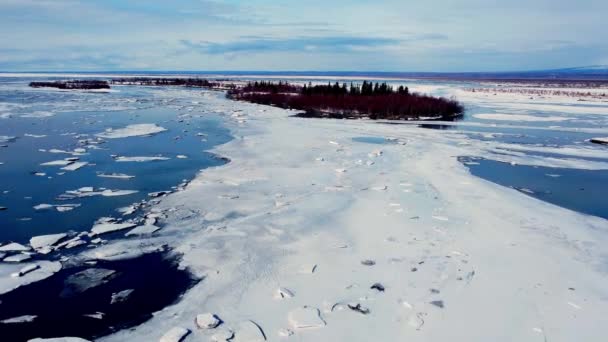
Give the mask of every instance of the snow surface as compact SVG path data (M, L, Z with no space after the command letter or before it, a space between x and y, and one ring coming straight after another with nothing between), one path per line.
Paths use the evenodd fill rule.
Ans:
M153 135L168 130L164 128L155 124L134 124L118 129L109 129L102 133L95 134L97 136L103 138L110 139L114 139L131 137L146 136Z
M204 170L184 190L164 197L154 209L167 215L164 228L153 236L112 241L96 254L113 255L129 254L144 243L150 248L165 244L184 256L180 264L205 279L184 294L179 302L156 313L153 318L139 326L104 337L101 341L155 341L176 326L192 331L185 341L220 339L274 341L287 337L297 341L602 341L608 332L604 321L608 313L607 288L608 221L570 211L475 177L456 158L462 155L490 155L499 145L447 131L422 129L409 125L386 125L365 121L290 119L290 111L221 99L221 94L206 93L203 103L210 112L232 113L238 110L247 120L240 123L228 113L223 119L236 138L212 151L231 160L228 165ZM605 162L590 162L575 157L565 160L536 157L513 151L502 159L532 164L606 167ZM209 331L196 328L195 320L201 309L221 316L224 324ZM372 145L352 140L361 136L393 137L407 144ZM496 100L469 93L465 100L482 105ZM279 288L289 289L294 297L276 299ZM531 110L554 105L551 99L530 105ZM527 104L519 101L505 107L523 109ZM575 115L582 109L574 108L563 116ZM564 101L559 110L570 107ZM598 106L597 114L607 110ZM175 95L189 93L175 90Z

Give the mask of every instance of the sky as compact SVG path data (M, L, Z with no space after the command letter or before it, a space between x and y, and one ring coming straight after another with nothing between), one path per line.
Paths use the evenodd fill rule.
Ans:
M539 70L594 65L608 65L608 41L606 37L607 0L528 0L303 0L299 1L267 0L22 0L0 0L0 71L102 71L143 70L224 71L228 70L293 71L379 71L442 72Z

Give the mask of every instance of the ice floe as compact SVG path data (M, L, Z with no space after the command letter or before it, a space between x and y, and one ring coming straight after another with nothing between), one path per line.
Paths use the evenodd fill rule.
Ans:
M2 259L3 262L7 262L20 263L25 261L31 259L31 254L25 253L19 253L3 258L5 259Z
M32 322L38 317L35 315L22 315L24 316L20 316L6 319L0 321L0 323L5 324L12 324L27 323Z
M71 297L84 292L92 288L95 288L108 282L117 275L116 271L102 268L89 268L68 276L64 282L64 288L60 295L63 297Z
M99 235L109 233L126 229L136 226L134 223L97 223L99 224L95 224L91 230L91 234L94 235Z
M115 304L127 301L128 299L134 291L133 289L129 289L114 293L111 296L111 300L110 304Z
M168 130L155 124L134 124L118 129L107 129L105 132L96 134L96 136L107 139L114 139L131 137L146 136L150 136Z
M62 239L66 237L68 235L64 233L60 233L58 234L43 235L32 237L30 240L30 244L32 248L37 249L38 249L54 245Z
M0 246L0 252L17 252L26 251L30 250L30 248L19 243L18 243L13 242L8 244Z
M134 176L121 173L98 173L97 176L100 177L105 178L124 179L131 179L136 177Z
M62 266L60 262L46 261L38 261L24 265L22 264L0 264L0 295L11 291L19 287L45 279L49 277L60 270L61 270Z
M120 162L143 162L162 161L169 160L170 158L158 156L134 156L130 157L124 156L119 156L115 158L115 161Z

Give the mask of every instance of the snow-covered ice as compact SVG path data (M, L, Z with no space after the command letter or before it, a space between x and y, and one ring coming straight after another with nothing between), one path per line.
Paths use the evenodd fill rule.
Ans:
M192 340L273 341L284 338L300 341L574 341L603 341L607 331L601 320L608 315L605 263L608 241L606 220L563 209L472 176L457 156L489 156L524 165L574 166L607 169L607 162L578 159L574 150L563 152L575 155L568 159L529 155L521 151L505 151L499 142L475 140L448 130L420 129L413 125L385 125L374 122L340 120L290 119L290 111L225 100L212 94L204 98L214 113L254 113L242 125L225 118L236 139L211 151L232 160L228 165L204 170L184 190L159 198L153 212L164 214L162 233L113 241L82 253L93 259L129 257L165 244L183 256L180 266L205 279L186 292L180 301L160 311L140 326L104 337L100 341L153 341L178 326L179 332L190 331ZM504 97L506 112L534 116L534 108L561 110L549 118L571 118L588 108L564 111L566 104L553 108L552 100L540 100L524 112L525 103ZM202 312L217 313L224 323L211 331L196 328L195 318ZM351 139L363 136L393 137L408 144L385 144L382 149ZM468 94L465 100L482 106L487 104L478 94ZM573 147L588 154L598 154L604 147L588 144L594 151ZM277 289L288 289L293 296L281 296ZM606 135L600 128L592 128L593 135ZM590 112L607 111L599 105ZM313 162L322 155L324 162Z
M36 236L31 238L30 241L31 248L38 249L54 245L55 244L68 235L64 233L58 233L60 234L55 234Z

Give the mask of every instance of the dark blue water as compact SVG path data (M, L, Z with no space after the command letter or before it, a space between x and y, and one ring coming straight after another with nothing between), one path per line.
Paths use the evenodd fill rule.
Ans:
M101 94L73 94L64 92L19 90L4 92L0 95L0 102L27 105L23 108L12 108L13 118L0 120L0 135L17 136L16 140L0 150L0 193L0 205L9 209L0 212L0 242L7 241L26 242L31 236L69 231L89 230L95 219L104 216L118 216L116 209L147 198L149 192L169 190L185 179L190 180L203 168L220 165L226 161L204 151L230 140L229 132L223 128L217 117L204 111L188 112L182 111L178 100L166 103L155 101L143 90L133 87L121 87L119 93ZM39 151L53 149L70 150L83 147L79 140L90 139L107 128L118 128L137 123L155 123L169 130L150 137L134 137L118 139L107 139L96 149L88 149L86 155L76 157L91 164L75 171L64 171L56 166L40 166L45 162L72 157L67 154L58 154ZM67 190L72 190L88 186L111 189L138 190L136 194L114 197L104 197L100 196L62 201L56 198ZM166 161L144 162L116 162L110 155L133 156L161 156L171 158ZM56 205L77 203L82 206L68 212L59 212L54 209L43 211L33 210L34 206L42 203ZM54 116L46 118L26 118L19 115L41 110L57 112ZM136 176L129 180L98 177L98 173L121 173ZM29 137L25 134L46 135L42 138ZM35 171L46 173L44 177L34 175ZM178 159L176 155L186 155L188 159ZM113 106L118 110L104 110Z
M605 200L608 193L608 171L602 170L586 170L519 165L512 165L508 163L485 159L474 159L463 157L461 159L474 175L504 186L515 188L525 194L559 206L583 213L608 219L608 201ZM472 160L475 163L467 163Z
M137 325L152 317L152 313L175 302L181 294L197 282L188 272L175 267L176 259L165 254L155 252L132 260L109 262L99 262L94 266L80 266L62 270L51 278L20 288L0 297L1 305L0 320L28 315L38 316L31 322L4 324L0 323L0 340L9 342L19 342L38 337L50 338L54 337L73 336L91 339L122 329ZM78 272L93 268L110 270L115 272L106 283L88 289L83 292L74 293L66 280ZM121 302L111 303L112 294L125 290L134 290ZM87 316L98 312L104 314L95 318Z

